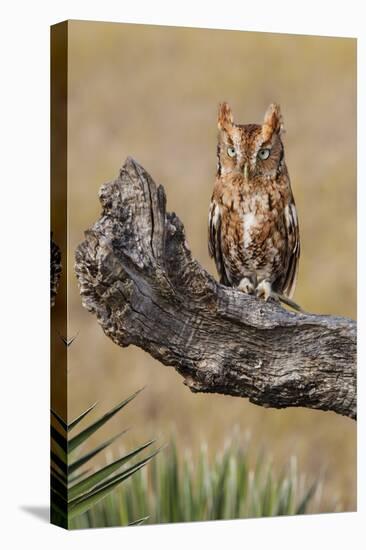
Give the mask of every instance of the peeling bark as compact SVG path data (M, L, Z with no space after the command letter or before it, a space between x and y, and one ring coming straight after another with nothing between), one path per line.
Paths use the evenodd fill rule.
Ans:
M192 392L211 392L243 397L258 405L277 408L302 407L332 411L356 419L356 321L341 317L292 313L273 302L264 302L237 290L218 284L192 256L185 238L184 226L175 214L166 212L166 196L162 186L156 186L150 175L132 158L128 158L115 181L103 185L100 191L102 216L85 234L85 239L76 250L76 271L83 305L96 316L106 335L122 348L134 343L164 364L175 368Z

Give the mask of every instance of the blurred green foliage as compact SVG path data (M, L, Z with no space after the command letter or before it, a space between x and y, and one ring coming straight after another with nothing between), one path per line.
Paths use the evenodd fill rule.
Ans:
M316 502L315 493L320 493L320 484L305 483L304 477L298 474L294 456L289 462L286 472L281 475L274 473L269 457L261 456L252 470L249 464L246 451L232 439L215 458L210 460L206 446L202 445L199 455L195 461L187 451L183 454L174 441L156 457L152 464L137 473L87 513L71 521L71 527L77 528L128 525L135 518L145 517L145 524L244 518L301 514L307 512L312 501ZM318 511L316 503L313 511Z

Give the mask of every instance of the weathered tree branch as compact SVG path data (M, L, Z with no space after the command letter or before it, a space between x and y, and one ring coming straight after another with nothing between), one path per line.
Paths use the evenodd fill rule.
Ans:
M84 306L96 315L106 335L120 346L137 345L166 365L172 366L184 377L186 385L194 392L213 392L244 397L260 406L282 408L292 406L328 410L356 419L356 323L348 318L291 313L275 303L267 303L234 289L220 285L193 259L185 238L184 227L175 214L166 212L166 197L162 186L157 187L148 173L132 159L128 158L115 181L102 185L100 199L103 209L102 216L85 235L85 240L76 250L76 271Z

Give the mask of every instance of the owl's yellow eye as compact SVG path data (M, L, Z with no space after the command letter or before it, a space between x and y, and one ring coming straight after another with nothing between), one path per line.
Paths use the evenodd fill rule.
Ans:
M266 160L270 155L270 149L266 148L265 148L258 150L258 157L262 160Z
M228 156L232 158L236 156L236 151L234 147L229 147L227 150L227 152Z

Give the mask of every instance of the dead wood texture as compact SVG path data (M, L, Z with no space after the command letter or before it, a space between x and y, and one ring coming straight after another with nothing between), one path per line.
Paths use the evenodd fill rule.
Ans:
M332 316L291 313L275 303L267 303L234 289L218 284L191 255L182 223L175 214L166 212L166 197L163 187L156 185L149 174L133 158L128 158L115 181L103 185L100 191L102 216L85 234L85 239L76 250L76 271L83 305L96 316L106 335L121 347L133 344L142 348L165 365L172 366L184 377L186 385L194 392L209 392L249 398L252 403L267 407L304 407L331 411L356 419L356 322L350 319Z

